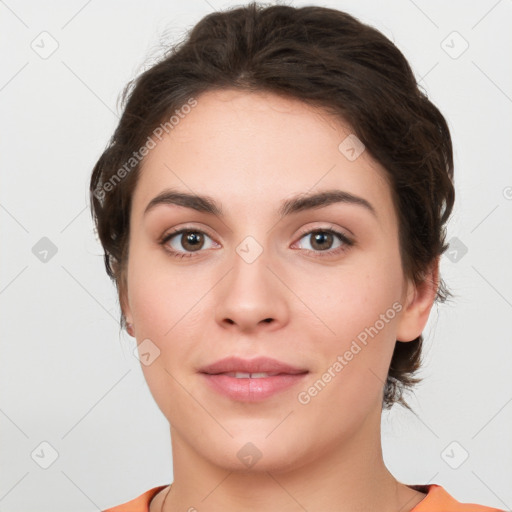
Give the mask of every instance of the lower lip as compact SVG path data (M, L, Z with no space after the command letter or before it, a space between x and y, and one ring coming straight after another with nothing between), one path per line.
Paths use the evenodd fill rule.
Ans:
M202 373L208 384L212 389L224 395L233 400L248 402L257 402L268 398L280 392L290 388L296 385L303 380L307 373L297 374L284 374L262 378L237 378L228 376L224 374L213 375Z

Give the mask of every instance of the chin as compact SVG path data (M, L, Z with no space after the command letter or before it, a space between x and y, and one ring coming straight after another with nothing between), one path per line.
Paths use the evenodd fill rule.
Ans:
M210 444L215 445L216 449L207 453L203 453L203 457L209 460L214 464L226 470L241 473L287 472L291 469L295 469L305 463L304 456L297 448L304 445L300 438L294 440L287 437L288 444L285 443L285 439L276 432L267 437L267 430L263 433L248 434L246 429L245 434L223 443L217 443L212 440Z

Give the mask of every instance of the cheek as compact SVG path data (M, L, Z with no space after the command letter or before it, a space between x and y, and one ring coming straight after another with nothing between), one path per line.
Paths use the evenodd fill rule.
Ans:
M180 373L183 361L189 361L195 352L199 351L197 345L199 337L196 329L191 329L191 321L206 314L197 303L202 293L196 288L190 285L190 278L185 279L181 273L169 272L169 267L155 259L150 263L147 256L134 251L128 266L129 300L135 328L141 363L145 362L143 353L148 351L158 355L148 364L140 364L150 391L163 414L174 421L172 411L183 411L191 407L190 398L180 384L186 384Z
M130 304L137 334L145 337L154 338L160 338L166 331L172 327L172 320L170 306L172 298L169 291L161 287L158 282L147 279L140 280L134 279L131 283L130 300Z
M398 257L380 258L378 251L364 255L336 269L331 267L315 273L304 272L292 279L294 283L294 291L304 305L295 310L303 310L311 317L310 328L317 329L318 337L328 346L334 346L338 350L368 327L373 325L390 310L384 328L379 321L380 329L386 332L390 331L396 317L396 308L393 310L393 304L400 300L403 282Z
M359 409L363 412L369 401L378 399L386 379L390 362L396 341L396 327L399 314L403 307L400 303L402 280L400 261L395 258L368 257L365 261L349 270L345 269L335 277L330 277L328 291L308 286L309 290L316 290L309 295L311 308L329 329L325 335L316 338L325 358L323 372L331 368L331 374L336 375L329 384L330 392L324 393L324 398L344 407ZM327 374L326 381L331 378Z
M128 297L138 344L147 338L157 346L160 353L159 363L172 371L180 362L189 358L201 341L202 330L209 313L206 309L208 302L207 297L202 298L211 287L205 275L201 278L192 266L178 269L171 267L169 261L164 258L134 250L128 265ZM152 371L151 367L147 367L147 377Z
M138 336L162 338L176 322L175 318L181 310L187 294L187 289L182 286L179 276L170 274L165 259L148 250L144 251L138 247L136 242L131 249L127 275L128 281L128 293L129 303Z

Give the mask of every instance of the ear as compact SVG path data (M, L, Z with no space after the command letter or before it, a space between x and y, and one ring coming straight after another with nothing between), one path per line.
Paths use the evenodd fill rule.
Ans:
M424 275L423 282L417 285L408 280L406 297L403 311L398 322L397 334L396 336L397 340L405 342L412 341L421 335L427 323L431 309L435 300L439 283L439 255Z
M126 294L124 291L120 291L119 294L119 300L121 308L122 311L125 318L125 323L128 324L133 324L133 318L130 306L129 305Z
M125 271L121 271L119 274L118 291L118 296L121 310L125 319L125 324L133 324L133 318L131 310L128 299L128 295L126 279Z

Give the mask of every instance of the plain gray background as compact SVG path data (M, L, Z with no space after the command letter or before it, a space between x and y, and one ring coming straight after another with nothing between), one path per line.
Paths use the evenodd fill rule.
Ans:
M1 72L0 76L1 170L0 205L1 239L0 292L2 351L0 361L1 396L0 511L95 511L130 500L150 488L172 482L172 460L168 424L150 394L134 352L135 340L119 332L116 291L104 271L102 251L94 233L88 206L88 184L91 170L118 122L117 98L126 82L151 65L160 54L161 40L172 42L206 14L239 4L225 1L59 1L37 2L0 0ZM408 399L416 415L398 407L383 415L383 450L389 469L400 481L410 484L438 483L460 501L480 503L504 509L512 509L512 269L512 174L511 170L512 96L512 1L341 1L293 2L295 6L313 4L339 8L378 28L403 51L425 91L446 117L453 136L457 200L448 233L451 249L443 256L440 272L457 297L454 302L433 308L426 333L424 381Z

